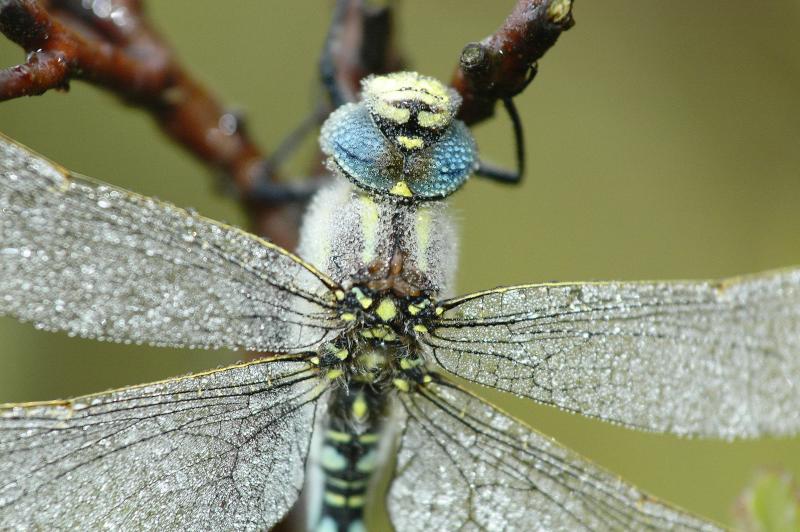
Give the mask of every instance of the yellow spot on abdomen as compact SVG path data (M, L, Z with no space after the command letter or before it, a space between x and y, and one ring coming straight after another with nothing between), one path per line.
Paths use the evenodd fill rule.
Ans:
M355 418L359 421L363 421L366 417L368 412L368 406L364 394L359 392L353 401L352 406L352 413Z

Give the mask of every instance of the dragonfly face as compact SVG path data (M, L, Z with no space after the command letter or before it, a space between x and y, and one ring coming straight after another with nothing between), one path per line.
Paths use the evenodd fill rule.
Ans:
M789 269L722 281L531 284L451 297L456 238L446 205L428 200L450 189L449 175L405 173L408 164L381 166L383 154L413 156L416 148L401 149L410 132L371 117L396 113L373 102L334 113L321 139L341 177L317 195L303 224L300 257L244 232L171 205L75 175L6 138L0 136L0 312L49 329L104 340L173 346L237 348L274 354L256 361L195 375L63 401L9 405L0 407L0 529L125 528L252 530L271 527L290 509L304 486L309 498L309 529L360 531L364 507L382 499L370 486L389 461L381 451L398 445L397 466L386 500L392 521L399 530L620 530L665 529L714 530L716 526L652 498L467 391L449 375L632 428L702 437L743 437L796 434L800 429L800 270ZM440 124L447 107L416 106L417 123ZM424 157L431 162L456 122L422 140L435 148ZM359 154L341 148L360 136L380 149ZM354 111L369 121L351 130ZM339 145L336 124L351 138ZM391 192L402 181L412 195Z

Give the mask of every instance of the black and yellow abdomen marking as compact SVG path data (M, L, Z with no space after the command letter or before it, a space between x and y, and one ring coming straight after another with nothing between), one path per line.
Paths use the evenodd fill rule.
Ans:
M364 530L363 517L370 481L378 465L378 449L381 439L381 421L385 414L385 395L375 390L369 382L360 382L353 380L347 387L334 390L329 405L328 419L318 460L323 476L320 517L315 530L319 532L360 532Z

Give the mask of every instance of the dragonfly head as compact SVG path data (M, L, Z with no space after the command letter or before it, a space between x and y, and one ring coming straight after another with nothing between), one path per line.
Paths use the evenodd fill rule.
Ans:
M329 167L367 192L388 195L406 201L421 201L441 199L456 191L475 170L477 163L477 151L471 133L461 121L454 119L462 100L457 93L437 80L412 72L400 72L387 75L367 77L362 83L362 100L357 103L344 105L332 114L323 126L320 140L323 151L329 156Z

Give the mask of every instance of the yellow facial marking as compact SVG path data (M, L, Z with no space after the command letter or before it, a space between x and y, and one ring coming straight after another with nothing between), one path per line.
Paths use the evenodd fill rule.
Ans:
M346 349L342 349L334 353L334 356L338 359L343 361L347 359L349 355L349 353Z
M391 121L397 124L405 124L410 119L410 110L396 107L384 99L379 99L374 103L373 111L383 118Z
M368 406L365 398L363 393L358 393L354 400L352 404L352 413L356 420L362 421L365 419L368 412Z
M443 314L444 310L444 308L442 307L438 307L435 309L435 313L437 316L441 316Z
M375 312L382 321L388 322L395 318L397 314L396 306L393 300L389 298L383 298L380 302Z
M412 197L413 193L412 192L405 181L403 180L397 182L389 192L394 195L404 197Z
M428 333L428 331L427 327L421 324L417 324L413 326L413 330L420 333Z
M427 384L433 381L432 377L429 375L424 375L422 380L424 384Z
M450 121L450 117L447 113L443 112L432 113L427 111L420 111L417 116L417 121L420 126L426 128L444 128Z
M398 144L400 144L404 148L410 150L414 150L424 148L425 144L424 140L420 137L410 137L402 135L395 136Z
M309 359L309 361L314 365L319 365L320 361L319 357L315 356L314 356Z

